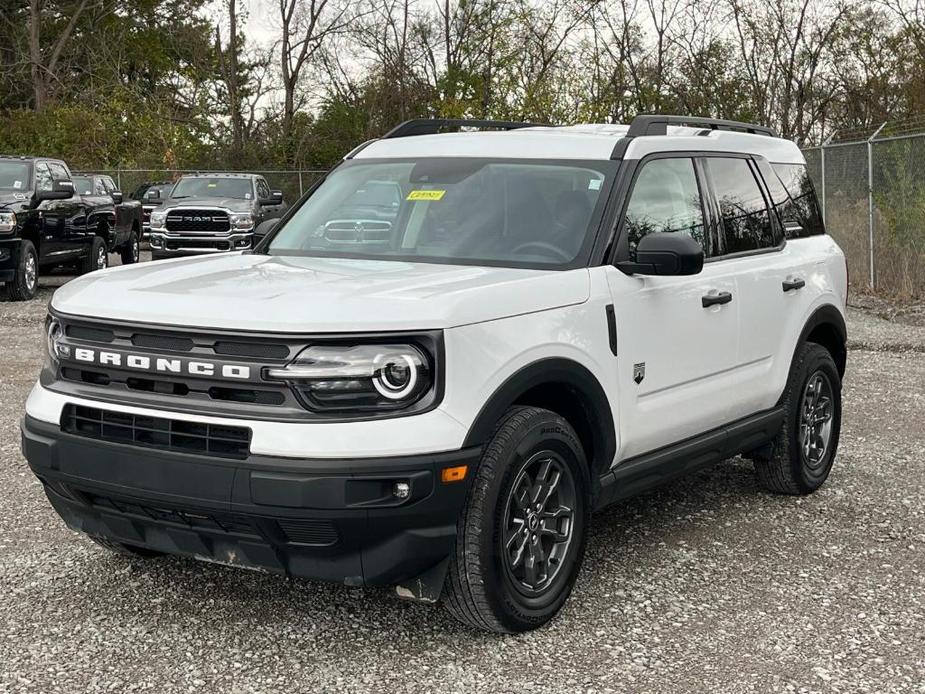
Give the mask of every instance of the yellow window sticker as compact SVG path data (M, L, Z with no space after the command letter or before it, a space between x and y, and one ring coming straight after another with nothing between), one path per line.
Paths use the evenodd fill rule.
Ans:
M407 196L406 200L411 201L438 201L442 199L447 191L443 190L412 190Z

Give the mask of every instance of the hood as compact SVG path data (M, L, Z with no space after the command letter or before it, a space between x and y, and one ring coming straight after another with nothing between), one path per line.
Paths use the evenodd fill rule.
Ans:
M284 257L246 254L224 254L122 266L97 272L75 279L56 291L51 307L66 314L160 324L272 332L342 332L447 328L581 303L589 298L588 270L552 271L347 259Z
M28 202L32 195L31 191L20 191L16 192L10 191L0 191L0 210L17 212L28 208Z
M251 211L256 201L236 198L194 197L189 198L171 198L164 201L159 205L160 209L166 211L176 207L189 207L204 208L214 207L225 208L236 211Z

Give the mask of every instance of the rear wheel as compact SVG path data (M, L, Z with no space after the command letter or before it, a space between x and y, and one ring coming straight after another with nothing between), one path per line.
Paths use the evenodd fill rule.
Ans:
M129 238L123 246L120 253L121 257L121 263L125 265L137 263L140 258L140 242L138 232L133 230Z
M133 545L117 542L109 539L90 535L89 538L98 545L105 548L111 552L125 556L140 558L152 558L164 555L157 551Z
M570 423L551 411L531 407L513 407L500 422L482 457L457 528L457 543L446 581L444 605L453 616L468 625L489 631L511 633L538 628L554 617L569 595L582 562L590 510L588 468L582 448Z
M34 244L30 241L25 239L21 241L19 253L19 262L16 268L14 277L6 286L6 292L9 298L14 301L30 300L36 295L38 280L38 255Z
M97 270L105 269L108 265L108 250L105 241L99 236L94 236L88 255L81 261L79 268L79 274L85 274Z
M772 446L770 460L756 460L755 468L760 483L770 491L796 495L812 493L824 483L832 468L839 440L841 419L841 379L831 354L823 347L814 343L804 343L797 351L791 369L783 400L785 419Z

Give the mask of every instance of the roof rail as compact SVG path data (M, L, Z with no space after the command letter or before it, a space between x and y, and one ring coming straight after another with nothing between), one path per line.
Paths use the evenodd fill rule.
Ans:
M669 115L638 115L633 119L626 137L667 135L667 125L700 127L713 130L736 131L773 137L777 137L776 131L769 127L742 122L701 117Z
M459 128L464 127L486 129L509 130L530 127L548 127L548 125L522 122L495 120L467 119L428 119L422 118L409 120L402 123L383 135L381 139L391 139L403 137L438 133L442 128Z

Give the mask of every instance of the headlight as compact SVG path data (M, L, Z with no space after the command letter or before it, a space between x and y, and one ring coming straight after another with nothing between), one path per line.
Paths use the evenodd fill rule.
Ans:
M406 408L421 400L434 387L431 362L422 350L410 344L369 344L365 345L315 345L304 350L285 367L265 369L265 378L288 381L311 410L328 412L347 411L386 411Z
M46 319L46 342L48 355L53 365L56 365L61 357L68 358L70 355L70 346L60 341L64 336L64 331L59 321L54 317L49 315Z
M9 212L0 212L0 233L7 233L13 231L16 227L17 222L15 213Z
M150 217L150 226L158 228L163 228L166 222L166 218L167 214L165 211L155 211L157 210L151 212Z
M231 213L230 218L231 228L238 230L246 230L251 229L254 225L254 216L250 213Z

